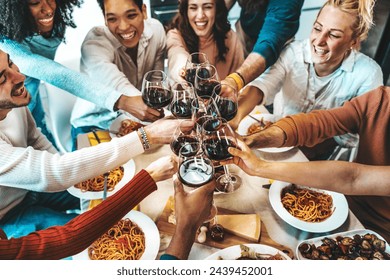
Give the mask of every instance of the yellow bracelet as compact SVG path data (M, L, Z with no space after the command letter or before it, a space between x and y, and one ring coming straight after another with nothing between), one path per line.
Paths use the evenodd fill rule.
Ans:
M226 77L231 78L235 81L235 82L237 86L237 90L239 91L243 88L244 84L244 82L241 77L241 76L236 73L232 73Z

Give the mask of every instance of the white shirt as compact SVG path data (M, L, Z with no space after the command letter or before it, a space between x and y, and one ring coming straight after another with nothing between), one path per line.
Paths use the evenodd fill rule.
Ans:
M362 53L356 51L352 51L349 56L345 58L340 67L328 76L322 77L317 76L311 56L309 39L301 41L295 41L286 46L276 63L267 70L249 85L258 87L264 94L265 105L273 104L276 94L280 97L276 99L274 105L274 114L284 116L320 109L328 109L342 106L344 102L380 86L383 85L383 75L380 66L372 59ZM349 134L348 137L335 137L335 139L340 145L353 146L357 144L357 137L353 137Z
M0 220L10 210L21 202L29 190L40 192L53 192L62 191L77 183L96 176L123 164L144 151L142 144L136 132L130 134L120 138L116 138L106 143L60 155L36 126L31 114L27 107L13 109L4 120L0 121Z

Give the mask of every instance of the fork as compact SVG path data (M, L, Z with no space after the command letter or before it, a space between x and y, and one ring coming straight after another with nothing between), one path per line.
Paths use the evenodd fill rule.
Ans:
M107 184L109 173L110 172L106 172L103 174L104 178L103 191L103 195L102 199L105 200L107 197ZM93 129L92 132L94 135L94 136L99 144L101 143L101 141L96 132L96 129Z

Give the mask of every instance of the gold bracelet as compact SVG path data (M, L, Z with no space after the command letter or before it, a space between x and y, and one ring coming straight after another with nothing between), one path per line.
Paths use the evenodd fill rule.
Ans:
M235 82L237 86L237 90L239 91L243 88L244 84L242 79L241 79L240 75L239 75L236 73L232 73L226 77L231 78L235 81Z

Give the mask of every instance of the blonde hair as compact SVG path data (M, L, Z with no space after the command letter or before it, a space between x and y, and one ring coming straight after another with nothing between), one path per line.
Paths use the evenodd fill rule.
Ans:
M367 38L369 30L374 25L373 18L373 11L375 3L375 0L327 0L321 9L328 5L339 9L344 12L356 17L355 18L355 21L352 23L351 28L353 32L352 37L358 41L359 43L363 41Z

